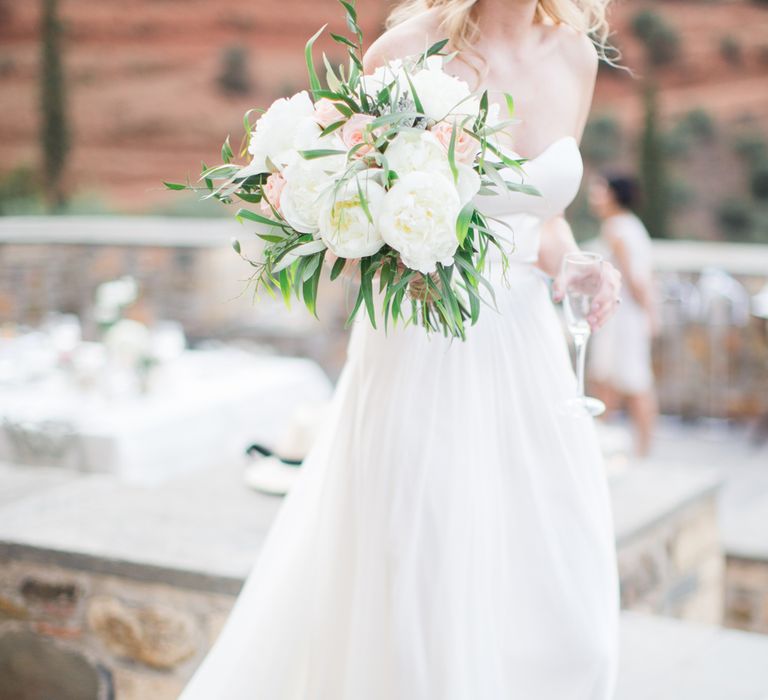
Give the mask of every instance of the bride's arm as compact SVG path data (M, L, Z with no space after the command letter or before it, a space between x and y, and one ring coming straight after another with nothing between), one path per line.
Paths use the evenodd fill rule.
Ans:
M556 302L562 301L563 293L561 281L562 260L566 254L579 251L571 227L562 213L544 222L541 231L541 241L537 266L554 279L553 297ZM581 107L576 126L576 138L580 141L590 110L597 71L598 59L594 46L586 37L582 37L581 47L568 47L572 52L570 64L577 70L574 78L583 86L582 93ZM594 301L588 321L594 330L602 326L614 311L618 303L621 289L621 273L608 262L604 262L602 286Z

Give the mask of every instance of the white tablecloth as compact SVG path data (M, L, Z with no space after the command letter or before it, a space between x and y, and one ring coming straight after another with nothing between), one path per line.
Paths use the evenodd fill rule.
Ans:
M154 482L184 471L207 467L242 457L246 445L253 441L274 444L299 405L327 401L333 386L317 364L306 359L259 356L236 350L186 351L179 359L155 370L149 394L109 397L101 393L79 391L65 375L53 375L42 380L18 386L3 386L0 396L0 461L50 463L91 471L115 473L129 481ZM29 449L29 442L47 440L59 446L52 450ZM65 433L56 437L58 429Z

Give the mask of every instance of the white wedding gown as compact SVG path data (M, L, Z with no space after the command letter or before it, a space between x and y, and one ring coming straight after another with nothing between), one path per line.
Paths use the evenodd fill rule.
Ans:
M528 179L544 194L478 197L480 209L502 217L514 228L516 246L507 286L494 274L499 312L483 306L478 324L468 329L466 342L430 335L416 326L374 330L362 314L352 330L347 360L321 433L280 512L218 640L182 694L180 700L607 700L612 696L617 654L617 580L609 496L592 419L561 412L562 401L575 394L575 381L564 336L543 277L531 265L537 256L539 222L568 206L578 188L583 169L576 141L566 136L527 164Z

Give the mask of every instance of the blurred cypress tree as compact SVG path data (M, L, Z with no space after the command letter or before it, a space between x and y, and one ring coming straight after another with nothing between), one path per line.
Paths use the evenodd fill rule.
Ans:
M42 0L41 25L41 45L42 55L41 78L41 139L43 150L43 178L49 210L61 209L66 201L63 175L69 150L69 131L67 121L64 76L61 55L62 28L58 15L58 0Z
M657 90L653 82L649 81L644 88L644 125L640 145L640 177L643 193L643 204L640 214L652 237L661 238L669 238L669 185L666 168L663 138L658 125Z

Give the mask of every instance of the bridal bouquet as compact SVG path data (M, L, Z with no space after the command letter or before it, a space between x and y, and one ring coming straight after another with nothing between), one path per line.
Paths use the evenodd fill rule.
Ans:
M493 301L493 288L484 275L489 245L499 247L505 269L507 261L502 239L472 202L475 195L519 191L536 194L535 189L522 183L523 160L508 156L496 137L512 120L512 98L506 96L510 118L501 121L486 92L479 94L443 70L447 40L436 43L420 55L392 62L366 75L362 63L362 35L353 3L342 0L351 36L330 35L349 52L349 64L333 67L324 54L325 83L321 82L313 58L313 45L325 27L308 41L305 52L311 90L278 100L252 126L247 112L244 121L247 138L241 155L250 154L250 164L236 165L228 137L222 149L222 164L204 168L201 177L206 195L228 205L237 200L253 206L237 209L237 219L258 223L256 234L264 241L259 260L246 259L237 240L232 247L255 269L251 279L257 289L279 290L287 304L294 294L315 314L318 286L326 256L333 261L329 279L336 280L347 266L359 274L359 289L348 324L363 307L376 328L378 304L386 330L388 321L420 324L427 330L464 338L466 326L477 322L485 288ZM169 189L198 189L187 184L165 183ZM518 174L513 182L508 177L509 169Z

